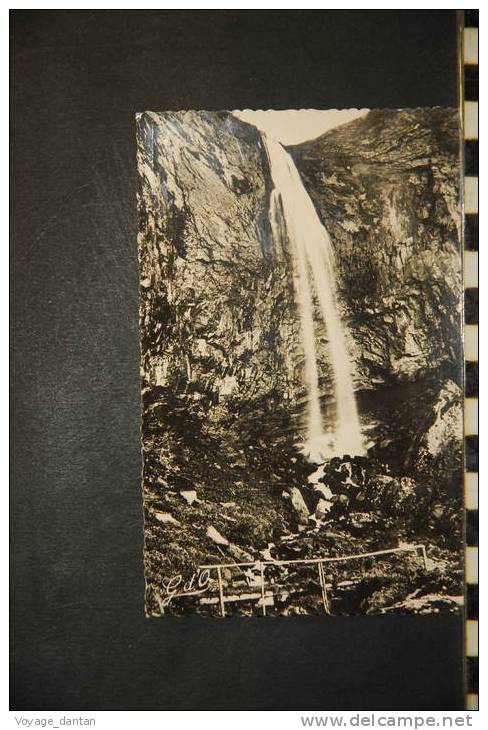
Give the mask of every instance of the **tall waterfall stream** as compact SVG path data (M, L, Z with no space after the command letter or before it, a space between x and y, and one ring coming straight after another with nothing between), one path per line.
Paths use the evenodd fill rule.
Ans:
M293 161L290 155L279 142L263 134L274 188L271 195L270 210L270 221L274 239L278 241L284 226L294 264L294 290L299 316L302 345L305 358L304 377L307 395L306 436L303 450L311 461L319 462L335 456L364 454L365 450L354 390L351 363L346 344L346 334L337 303L334 254L329 234L320 220ZM317 301L324 327L327 333L330 365L333 379L333 396L335 407L334 423L325 424L321 408L320 376L317 356L316 331L318 324L314 320L314 294Z

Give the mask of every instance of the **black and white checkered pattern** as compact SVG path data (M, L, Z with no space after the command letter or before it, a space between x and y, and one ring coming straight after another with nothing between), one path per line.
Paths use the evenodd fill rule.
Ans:
M464 242L465 329L465 443L466 463L465 486L466 514L466 575L467 589L466 628L467 676L467 710L478 710L478 14L479 10L466 10L463 35L464 91L464 203L465 221Z

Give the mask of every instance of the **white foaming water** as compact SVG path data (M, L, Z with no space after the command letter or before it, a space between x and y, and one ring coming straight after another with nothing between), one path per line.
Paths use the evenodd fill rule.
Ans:
M294 262L294 287L300 322L302 343L305 357L304 377L308 395L307 412L307 434L303 449L311 461L319 462L334 456L365 454L365 450L354 390L350 359L347 351L345 333L337 305L335 277L334 255L329 235L320 220L291 157L279 142L263 134L274 187L271 197L270 221L274 238L278 241L280 236L280 218L286 230ZM334 422L325 432L320 404L320 393L314 324L313 293L314 289L328 337L330 362L333 378L336 413Z

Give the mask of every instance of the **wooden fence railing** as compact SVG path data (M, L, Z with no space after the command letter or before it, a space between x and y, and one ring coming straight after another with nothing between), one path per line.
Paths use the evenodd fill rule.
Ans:
M424 569L428 568L426 550L424 544L418 544L394 548L350 555L341 556L280 560L266 560L260 561L224 563L205 565L199 567L199 571L208 571L209 575L215 571L217 575L218 599L203 597L200 601L205 604L219 604L221 617L226 615L225 604L246 600L256 600L261 607L263 615L266 615L267 598L273 600L273 593L267 592L266 585L266 569L292 566L316 566L321 592L323 608L325 613L330 614L331 612L324 568L324 564L336 563L373 558L399 553L412 552L416 553L422 560ZM248 569L255 572L259 579L253 583L260 590L256 593L243 593L236 595L225 595L222 571L236 569Z

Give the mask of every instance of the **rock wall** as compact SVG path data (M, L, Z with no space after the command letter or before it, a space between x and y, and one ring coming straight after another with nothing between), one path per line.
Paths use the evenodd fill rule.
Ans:
M285 396L300 384L293 352L297 338L292 289L292 279L288 272L286 251L273 244L268 218L269 184L260 134L255 128L238 120L229 113L180 112L159 114L147 113L138 119L139 164L141 187L139 198L140 235L142 363L144 386L167 388L210 404L257 399L276 392Z
M458 144L459 130L457 111L437 108L409 110L373 110L364 117L330 131L317 139L289 149L333 241L342 301L353 337L359 388L370 388L381 382L412 380L441 372L459 382L461 375L460 335L462 288L459 230Z

